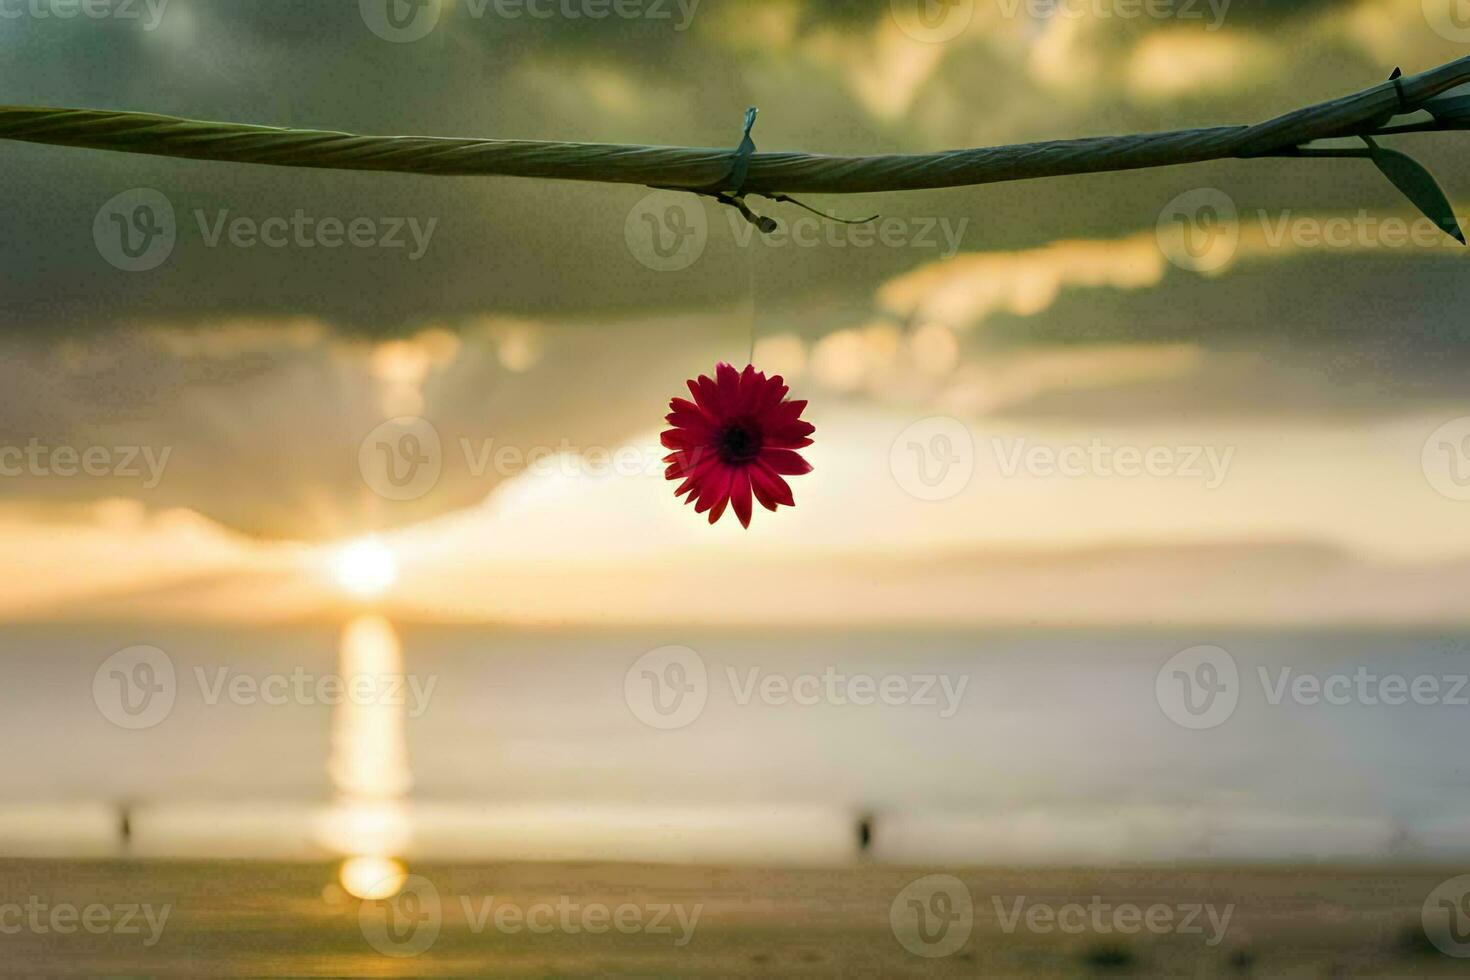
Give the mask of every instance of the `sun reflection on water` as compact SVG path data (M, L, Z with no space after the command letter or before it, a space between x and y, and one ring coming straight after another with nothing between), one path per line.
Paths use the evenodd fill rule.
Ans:
M342 635L338 667L346 691L369 690L378 693L371 697L346 697L334 710L328 768L337 795L323 834L327 845L346 856L338 876L343 889L359 899L392 898L401 889L408 870L395 856L408 844L409 824L403 800L412 782L406 743L406 703L402 698L386 696L388 679L404 677L402 646L395 629L382 615L364 615L349 622Z

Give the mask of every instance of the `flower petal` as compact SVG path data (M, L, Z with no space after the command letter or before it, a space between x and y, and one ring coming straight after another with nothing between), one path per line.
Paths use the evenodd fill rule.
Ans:
M713 505L709 514L709 523L714 524L723 514L730 500L734 481L737 471L734 467L725 466L714 474L712 488L714 492Z
M790 400L782 402L771 411L777 419L784 421L796 421L805 409L808 403L804 398L800 400Z
M747 467L742 467L734 470L731 482L731 492L730 496L732 507L737 518L743 526L748 529L752 514L752 490Z
M714 431L714 427L710 420L699 410L696 408L692 410L670 412L664 418L671 426L684 429L707 436L712 435Z
M701 476L699 494L700 498L696 504L696 511L702 513L718 503L722 512L728 499L731 468L723 464L715 464L709 471Z
M749 475L752 490L755 500L768 510L773 511L777 510L777 503L763 487L757 474L756 467L751 467Z
M757 411L764 412L778 405L790 390L783 382L782 376L776 375L767 381L756 407Z
M738 402L734 410L739 414L750 414L754 412L765 391L765 382L763 374L756 371L753 366L748 364L740 376L740 388Z
M722 361L716 368L716 379L720 401L719 407L722 413L727 413L735 407L738 401L740 376L733 366Z
M765 506L774 511L779 503L794 507L794 499L789 485L766 464L758 459L750 468L750 475L754 491ZM765 503L768 498L772 503Z
M769 466L775 473L783 475L802 475L812 471L812 467L804 458L794 451L783 449L769 448L762 450L759 460Z
M718 417L719 394L715 382L705 375L701 375L695 380L689 380L687 384L695 400L697 406L713 419Z
M766 428L763 433L763 445L772 448L798 449L813 443L809 437L816 430L812 424L798 420L794 422L783 422Z
M703 419L708 423L709 417L696 403L681 397L674 397L670 401L671 414L677 414L686 415Z
M676 428L661 431L660 438L661 445L666 449L677 450L690 448L697 443L687 430Z

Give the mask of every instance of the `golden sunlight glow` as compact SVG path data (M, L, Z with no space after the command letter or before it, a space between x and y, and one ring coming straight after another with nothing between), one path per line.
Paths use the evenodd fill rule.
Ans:
M369 855L352 857L343 862L339 876L340 883L344 890L354 897L366 900L379 900L391 898L401 891L407 876L407 870L403 863L393 858Z
M392 550L378 538L366 538L344 545L332 558L332 572L337 584L349 594L362 598L373 598L383 595L398 580L398 560Z
M380 616L363 616L347 624L342 637L339 666L345 688L362 694L346 699L333 710L329 773L337 798L318 829L319 839L333 850L346 855L338 876L343 889L357 898L390 898L401 890L406 872L404 864L391 856L407 845L410 824L402 801L411 784L405 729L407 707L392 693L392 680L405 678L401 643L391 624Z
M355 797L373 799L394 798L407 790L410 783L405 735L405 706L401 696L391 696L391 682L404 676L401 644L389 621L375 615L354 619L344 630L340 660L342 681L348 690L368 692L362 696L346 698L334 709L330 771L336 788Z
M1247 82L1259 85L1276 71L1282 62L1272 43L1243 34L1203 33L1192 31L1159 31L1147 35L1134 50L1128 70L1128 87L1130 95L1140 102L1167 102L1188 94L1233 92Z

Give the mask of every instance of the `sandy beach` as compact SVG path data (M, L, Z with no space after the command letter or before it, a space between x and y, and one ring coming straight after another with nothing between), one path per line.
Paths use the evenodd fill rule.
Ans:
M242 862L8 861L0 864L3 972L14 975L298 976L649 975L959 976L1058 977L1108 972L1154 976L1456 976L1470 973L1470 962L1436 951L1421 927L1421 910L1427 896L1457 869L1200 868L1111 871L975 869L952 871L973 899L972 927L952 952L934 944L919 955L893 925L892 911L932 869L879 867L803 870L613 864L512 864L416 867L399 902L401 917L382 928L384 903L361 903L340 891L332 865Z

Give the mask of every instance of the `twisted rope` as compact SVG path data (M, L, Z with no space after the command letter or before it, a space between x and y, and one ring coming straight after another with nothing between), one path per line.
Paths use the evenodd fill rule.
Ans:
M0 139L211 161L444 176L511 176L637 184L708 193L731 174L732 149L406 136L374 136L191 120L147 113L0 105ZM841 194L929 189L1042 177L1176 165L1225 158L1296 154L1301 144L1328 137L1374 134L1395 113L1422 107L1429 98L1470 80L1470 55L1417 75L1398 77L1345 97L1296 110L1260 124L1018 144L926 154L847 157L791 152L749 153L742 191L767 196L790 192ZM1441 121L1427 129L1465 128L1464 122Z

